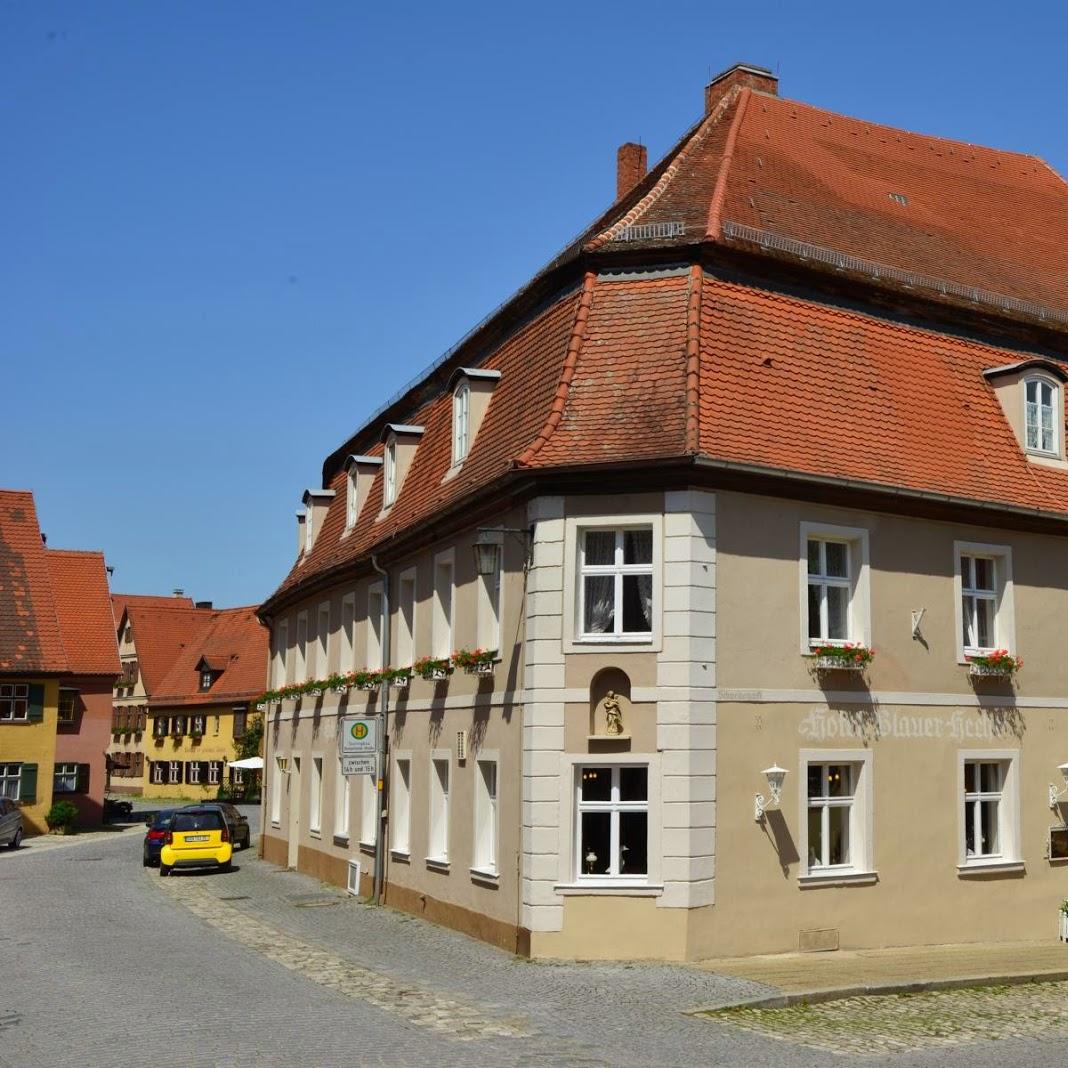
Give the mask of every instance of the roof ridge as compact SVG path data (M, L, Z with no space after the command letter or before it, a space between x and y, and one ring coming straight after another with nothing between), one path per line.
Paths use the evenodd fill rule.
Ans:
M50 547L46 545L44 550L49 554L58 555L83 556L104 556L104 550L95 549L91 550L63 549Z
M585 244L584 251L594 251L610 241L618 233L641 217L661 197L675 177L682 163L716 125L725 113L738 97L741 90L736 89L726 94L714 110L705 116L694 133L679 149L674 158L651 189L623 216Z
M701 264L693 264L690 269L689 292L687 312L686 379L686 451L694 455L700 451L699 407L700 403L700 338L701 308L704 280Z
M519 467L528 465L552 435L561 420L580 352L584 341L596 276L595 272L587 271L584 276L582 292L576 309L575 320L569 341L561 374L549 413L544 426L515 462Z
M720 165L716 183L709 208L708 220L706 226L706 239L718 240L721 235L722 225L722 208L726 193L727 178L732 161L740 127L744 119L751 93L747 86L740 94L740 101L731 124Z

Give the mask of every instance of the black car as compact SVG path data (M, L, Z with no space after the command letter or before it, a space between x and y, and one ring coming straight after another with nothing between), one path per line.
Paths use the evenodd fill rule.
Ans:
M143 867L155 867L160 865L160 852L167 831L171 828L176 809L167 809L154 813L152 819L147 823L148 829L145 836L143 847Z
M239 849L248 849L251 843L251 836L249 824L246 816L232 804L225 802L205 802L194 805L185 806L186 810L194 808L198 810L210 809L221 812L229 833L235 851Z

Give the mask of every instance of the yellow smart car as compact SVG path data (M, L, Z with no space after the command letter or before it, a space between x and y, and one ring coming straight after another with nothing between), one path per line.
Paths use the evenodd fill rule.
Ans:
M216 808L187 808L175 812L170 829L166 831L160 854L160 877L169 875L173 868L215 867L227 872L231 867L232 849L231 836L221 812Z

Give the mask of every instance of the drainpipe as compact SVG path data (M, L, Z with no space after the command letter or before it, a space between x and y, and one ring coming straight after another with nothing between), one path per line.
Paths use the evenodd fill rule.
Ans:
M390 686L386 684L380 687L380 728L377 733L376 750L376 795L378 806L378 819L375 846L375 863L373 887L373 903L381 904L384 886L385 864L385 841L387 820L384 800L386 796L387 766L385 758ZM372 553L369 558L373 568L381 576L383 584L381 646L383 668L390 665L390 638L391 626L389 573L379 566L376 554Z

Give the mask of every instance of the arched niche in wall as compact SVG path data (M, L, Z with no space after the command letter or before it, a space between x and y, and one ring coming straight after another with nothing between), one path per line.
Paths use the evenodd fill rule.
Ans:
M608 737L629 734L628 719L631 707L631 683L628 674L619 668L610 667L599 670L591 680L589 704L590 715L589 734Z

